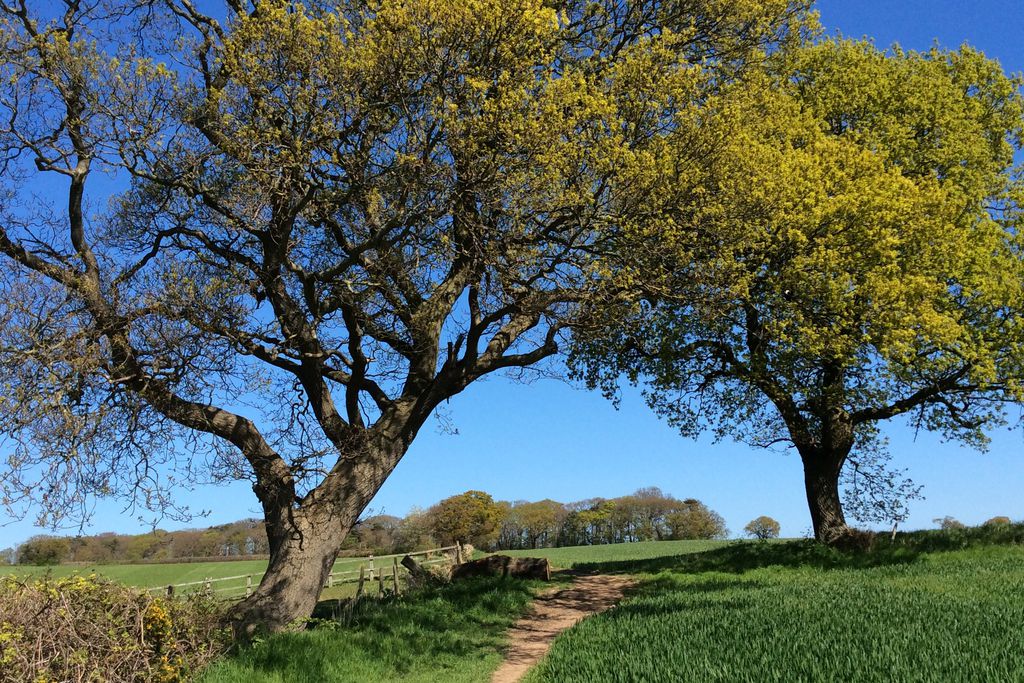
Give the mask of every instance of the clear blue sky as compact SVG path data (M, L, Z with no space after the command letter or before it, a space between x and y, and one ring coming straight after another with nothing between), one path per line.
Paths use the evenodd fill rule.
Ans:
M626 392L620 411L599 396L549 380L523 386L498 377L479 383L451 401L448 410L460 434L440 435L436 423L428 423L372 505L374 511L404 516L412 506L426 507L445 496L476 488L505 500L550 498L565 502L596 496L614 497L651 484L677 496L699 498L721 513L734 533L755 516L767 513L780 521L784 536L800 536L810 528L803 492L801 467L797 456L758 451L736 444L684 440L650 413L635 392ZM995 432L990 451L983 455L925 434L915 435L899 423L890 423L886 428L896 460L924 489L926 500L914 502L908 528L930 527L933 518L951 514L967 523L978 523L998 514L1024 520L1024 435L1020 430ZM1024 11L1019 0L823 0L817 4L826 28L851 37L870 36L881 46L897 42L906 48L927 48L935 41L949 48L968 42L1000 61L1008 71L1024 71ZM247 484L181 492L196 510L211 510L211 515L192 524L199 526L259 515L259 507ZM101 504L89 531L141 532L147 528L115 503ZM26 521L0 526L0 548L14 544L41 530Z

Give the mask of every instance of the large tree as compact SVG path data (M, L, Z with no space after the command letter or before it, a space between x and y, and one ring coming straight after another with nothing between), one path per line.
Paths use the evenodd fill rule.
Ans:
M194 0L61 1L53 17L26 0L0 1L0 160L3 164L0 295L0 426L10 453L2 479L5 504L38 503L50 524L88 508L92 496L126 493L155 509L171 505L168 486L210 468L217 476L249 478L264 513L271 562L258 589L234 610L239 633L280 628L309 614L346 535L437 406L490 372L531 367L558 352L560 337L607 287L593 265L605 237L643 202L620 199L647 166L674 108L695 103L740 72L747 58L802 25L803 3L788 0L572 1L555 5L534 0L331 2L228 0L212 15Z
M914 429L936 430L945 437L983 447L987 428L1003 423L1006 409L1021 401L1024 375L1024 254L1019 219L1021 188L1012 164L1022 130L1021 83L975 50L911 52L878 49L869 43L828 40L773 54L763 69L707 101L697 117L680 121L665 150L666 159L683 157L693 138L725 140L699 163L673 166L644 188L651 215L623 231L619 259L608 268L640 293L632 306L611 307L605 327L580 341L576 370L614 395L621 373L644 385L650 405L688 436L706 429L759 446L783 443L799 452L815 536L822 541L840 540L848 531L839 491L840 473L847 464L860 476L880 475L873 465L885 461L881 423L902 415Z

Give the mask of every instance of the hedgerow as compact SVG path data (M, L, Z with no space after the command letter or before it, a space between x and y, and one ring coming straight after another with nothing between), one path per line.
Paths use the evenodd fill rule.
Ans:
M227 648L229 634L221 625L221 610L211 597L199 594L180 600L165 600L89 574L55 579L0 577L0 681L45 683L67 681L116 683L132 681L171 683L187 680Z

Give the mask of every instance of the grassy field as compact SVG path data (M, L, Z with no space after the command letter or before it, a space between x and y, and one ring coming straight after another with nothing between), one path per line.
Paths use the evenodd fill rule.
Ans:
M0 566L0 573L11 573L19 575L44 574L61 577L79 573L84 574L95 573L125 584L145 588L155 587L236 576L252 575L254 583L258 582L266 568L266 560L248 561L109 565ZM587 563L645 559L663 556L704 551L724 545L724 541L665 541L655 542L516 551L501 551L506 554L521 556L548 557L556 568L568 568ZM341 558L335 563L334 572L358 570L360 565L366 563L366 558ZM214 587L244 590L245 578L232 581L215 583ZM332 591L324 595L325 599L340 597L345 591ZM391 558L384 560L386 572L391 570ZM382 561L378 558L376 565L379 570Z
M680 541L658 541L601 545L509 551L498 552L516 557L547 557L554 567L568 569L610 562L633 561L702 552L726 546L729 542L725 541L684 540Z
M407 683L474 683L487 680L501 660L500 649L507 627L526 610L539 583L496 579L479 579L459 582L398 600L360 602L349 628L326 626L305 632L276 635L212 666L201 679L201 683L300 683L393 681Z
M141 564L111 565L1 566L0 573L20 575L41 575L48 574L54 577L94 573L124 584L144 588L149 588L229 577L244 577L215 583L213 587L226 597L236 596L244 592L246 584L245 575L252 575L254 585L258 583L266 569L266 560L248 561ZM364 558L341 558L335 563L334 572L357 570L368 561ZM343 585L324 591L324 599L345 597L355 589L350 585ZM390 576L391 562L390 558L384 560L386 575ZM201 587L194 586L182 590L188 592ZM382 561L378 559L375 565L380 569Z
M848 556L804 542L769 544L735 544L702 553L645 560L610 561L591 568L638 574L643 580L633 596L608 613L585 620L559 637L546 659L529 675L528 682L755 681L1024 681L1024 547L1017 545L985 545L947 550L972 543L941 543L942 536L920 536L926 542L887 548L866 556Z
M893 543L884 540L870 553L846 554L806 541L758 542L659 542L513 552L509 554L549 557L554 565L579 571L632 574L641 582L628 598L607 613L585 620L560 636L546 659L528 677L529 683L579 683L669 681L1024 681L1024 524L1004 528L906 534ZM534 590L545 584L500 579L462 582L396 599L361 602L348 628L330 622L307 632L275 635L212 666L201 683L275 683L312 681L484 681L499 664L506 629L528 606ZM158 571L187 568L200 576L215 569L237 573L246 563L225 563L216 567L154 565L98 568L129 583L148 584Z

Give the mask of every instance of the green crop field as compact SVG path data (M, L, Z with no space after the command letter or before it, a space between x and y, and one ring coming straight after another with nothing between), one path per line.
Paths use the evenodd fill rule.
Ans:
M608 612L585 620L559 637L545 660L529 676L530 683L678 681L1007 681L1024 679L1024 548L1019 545L978 547L944 552L895 551L866 556L846 556L802 542L771 544L741 543L704 553L653 560L608 563L604 570L637 573L643 580L633 596Z
M641 560L707 551L727 545L727 541L681 540L683 541L657 541L600 545L508 551L498 552L516 557L546 557L554 567L568 569L599 563Z

